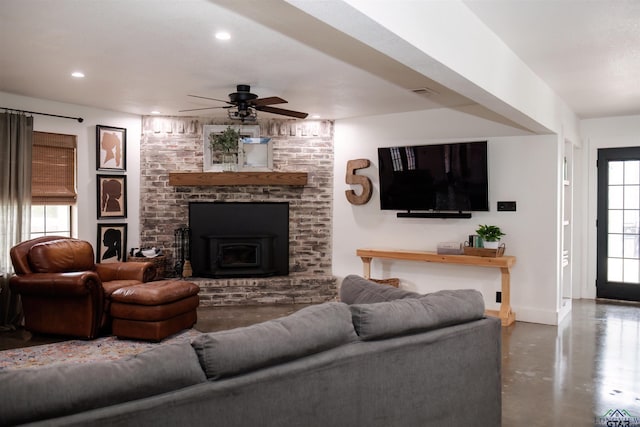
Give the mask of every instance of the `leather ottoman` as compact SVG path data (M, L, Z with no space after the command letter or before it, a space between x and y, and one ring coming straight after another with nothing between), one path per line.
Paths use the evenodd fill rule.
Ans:
M130 286L119 289L112 293L110 313L112 318L112 333L120 338L129 338L156 341L161 340L184 329L190 328L197 322L197 308L199 304L199 287L193 283L179 280L162 280Z

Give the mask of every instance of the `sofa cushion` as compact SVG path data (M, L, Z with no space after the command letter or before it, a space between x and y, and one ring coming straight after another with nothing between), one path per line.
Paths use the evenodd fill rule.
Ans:
M37 273L58 273L80 271L89 271L94 269L94 254L91 244L85 241L73 239L61 239L35 244L29 251L29 260L32 270Z
M352 323L350 310L346 304L333 302L306 307L288 316L241 328L225 331L202 334L191 342L209 379L217 379L276 364L329 349L357 339Z
M155 395L207 381L196 355L190 344L182 343L161 345L137 355L116 361L79 364L58 365L49 367L0 371L0 425L13 425L71 414Z
M350 304L365 304L409 298L420 298L420 294L393 287L388 285L377 283L356 275L349 275L343 279L340 289L340 300L345 303Z
M369 304L355 304L350 306L352 314L354 327L361 339L366 340L376 339L428 330L479 319L484 316L484 301L481 293L476 290L443 290L417 298L403 299L385 302Z

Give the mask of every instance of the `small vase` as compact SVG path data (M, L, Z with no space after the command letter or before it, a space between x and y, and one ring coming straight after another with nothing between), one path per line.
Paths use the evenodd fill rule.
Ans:
M490 241L485 241L483 242L483 246L484 248L493 249L498 249L500 243L501 242L497 241L488 242Z
M235 153L226 153L222 154L221 159L222 167L223 171L236 171L237 169L237 158Z

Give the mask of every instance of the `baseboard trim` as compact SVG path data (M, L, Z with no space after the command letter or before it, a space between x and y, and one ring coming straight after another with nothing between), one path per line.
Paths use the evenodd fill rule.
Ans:
M523 307L517 307L512 305L512 309L517 313L516 322L524 322L541 324L552 325L558 325L559 321L559 313L555 311L551 310L547 310L535 309Z

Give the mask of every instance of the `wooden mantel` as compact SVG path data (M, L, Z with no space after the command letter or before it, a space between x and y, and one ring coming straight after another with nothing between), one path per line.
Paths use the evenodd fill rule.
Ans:
M169 186L214 186L237 185L272 185L295 186L306 186L308 176L307 172L239 172L169 172Z

